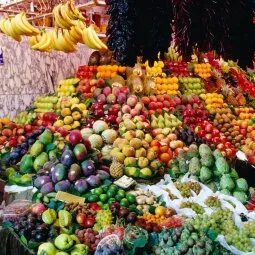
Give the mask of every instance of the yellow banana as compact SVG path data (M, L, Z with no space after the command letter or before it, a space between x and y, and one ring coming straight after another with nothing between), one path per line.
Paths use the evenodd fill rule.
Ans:
M66 5L62 5L60 8L60 11L62 16L67 23L69 23L69 29L71 26L75 26L77 24L77 20L74 20L69 17L69 11L66 7Z
M68 47L72 52L77 50L77 49L74 44L71 40L69 36L68 30L63 30L62 34L64 38L64 41L65 39L67 46L68 44Z
M98 50L102 49L101 45L95 40L93 32L93 28L91 24L87 29L87 38L90 42L92 46L93 49L98 49Z
M33 50L39 50L40 47L45 44L46 40L47 40L47 36L46 32L42 32L42 35L40 41L36 44L31 47Z
M73 0L70 0L70 5L69 3L70 10L74 13L72 14L76 15L77 18L83 21L84 21L86 20L78 9L75 5Z
M22 40L22 37L18 34L15 33L13 27L12 29L11 21L8 19L6 19L4 23L5 28L7 28L9 35L14 39L19 42Z
M41 51L45 51L50 52L51 50L51 37L49 33L47 32L45 32L46 36L46 38L45 43L41 45L38 49Z
M28 42L30 47L31 47L36 44L40 41L40 35L36 35L38 36L32 36L28 38Z
M73 28L72 26L69 32L72 38L74 38L76 42L81 42L82 40L82 31L80 30L81 33L77 32L76 27L77 26L73 26Z
M91 43L88 37L88 28L85 28L82 32L82 36L84 44L85 44L90 48L94 49L94 45Z
M51 34L52 32L52 48L56 50L59 50L58 44L57 31L56 30L52 30Z
M23 23L25 27L31 31L32 31L32 35L36 35L40 34L40 30L31 25L28 21L26 17L26 13L25 12L21 12L23 13L19 13L21 14L21 18L22 22Z
M6 19L2 19L1 21L0 19L0 28L3 33L7 35L9 35L7 28L6 29L4 22L5 24Z
M73 11L70 5L72 4L70 3L72 2L68 1L64 4L66 5L66 10L67 8L69 12L68 13L70 18L74 20L77 19L77 16Z
M15 18L11 18L11 21L10 19L12 27L15 33L21 35L22 35L21 31L19 29L16 25Z
M13 23L18 31L19 31L19 34L30 36L33 35L33 31L23 23L22 17L22 13L20 13L16 15L13 19Z
M83 21L79 20L77 22L77 27L78 27L82 30L86 28L86 27Z
M99 48L103 49L107 49L107 47L99 38L95 30L93 25L90 25L88 29L89 29L89 30L88 34L90 38L91 36L94 43L95 41L95 44L99 46Z
M76 38L72 35L71 30L68 30L69 37L73 44L77 44L78 43L78 39L77 41Z
M59 27L63 29L69 28L70 27L69 23L66 22L63 17L60 11L61 5L56 5L58 6L54 7L53 12L55 20L55 22L57 25Z

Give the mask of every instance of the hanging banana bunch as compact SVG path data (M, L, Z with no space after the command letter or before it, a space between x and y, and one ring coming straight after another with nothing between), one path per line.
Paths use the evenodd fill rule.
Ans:
M12 18L5 18L0 21L0 28L3 33L11 37L17 41L19 42L22 40L21 35L32 36L34 36L40 34L40 30L39 30L31 25L27 20L25 12L21 12Z

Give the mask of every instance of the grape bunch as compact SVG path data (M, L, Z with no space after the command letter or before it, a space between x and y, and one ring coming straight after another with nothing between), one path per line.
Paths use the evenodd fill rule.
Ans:
M75 233L76 237L77 236L81 243L83 243L89 247L89 251L92 253L94 253L96 250L97 246L100 241L100 236L98 231L94 231L93 229L89 228L81 230L79 230L77 229Z
M203 214L204 212L204 210L202 206L194 202L186 201L188 202L182 202L180 208L190 208L195 212L197 213L195 214Z
M183 197L191 197L192 195L191 190L187 184L188 183L176 183L174 184L175 186L180 192Z
M251 242L250 237L254 237L254 222L246 223L243 228L239 229L237 228L233 219L232 213L230 209L226 208L222 209L218 208L210 215L198 215L192 220L189 222L193 225L195 229L200 230L211 229L220 234L224 234L226 242L230 245L232 245L238 249L244 252L255 252Z
M198 182L194 182L190 181L188 182L187 183L188 187L192 190L198 195L199 194L201 190L201 186L200 185Z
M199 137L192 129L192 128L187 127L189 128L183 128L175 129L174 132L179 140L181 140L187 145L196 144L198 145L204 143L204 139Z
M221 207L221 203L219 199L217 199L219 198L214 196L210 196L205 200L205 204L209 207Z

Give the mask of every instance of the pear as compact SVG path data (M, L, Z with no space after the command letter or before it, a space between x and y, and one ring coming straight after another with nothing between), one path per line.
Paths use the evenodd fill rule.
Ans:
M153 128L157 128L158 126L158 122L155 120L154 119L151 123L151 127Z
M135 155L136 158L142 157L146 157L147 153L145 149L143 148L139 148L141 149L136 150Z
M145 134L145 141L149 142L148 143L152 142L153 139L151 135L149 134Z
M126 157L124 161L124 165L127 166L136 164L136 160L137 161L135 157Z
M166 128L170 128L172 125L171 121L167 120L165 120L165 126Z
M140 121L136 123L136 129L141 130L143 129L143 122Z
M161 120L163 122L164 121L164 117L161 115L159 115L158 119L159 123Z
M132 130L130 130L126 132L123 136L127 141L130 141L131 139L136 137L136 132Z
M143 157L139 157L138 160L138 165L140 168L144 168L148 166L149 164L149 160L147 158Z
M142 141L138 138L132 138L130 141L130 146L134 148L134 149L138 149L142 147Z
M171 132L171 128L169 127L167 127L167 124L166 127L167 128L162 129L162 134L166 136ZM166 124L166 122L164 123Z
M146 140L142 140L142 144L143 148L147 149L151 146L150 145Z
M158 123L158 127L160 128L164 128L165 127L164 120L162 122L161 119Z
M156 116L153 114L151 116L151 121L155 120L156 122L158 120Z
M156 158L157 158L157 154L153 149L149 149L147 152L147 158L148 160L152 160Z
M30 149L30 155L33 156L38 156L43 150L44 145L39 141L37 140L32 146Z
M135 149L128 145L125 145L122 150L122 153L127 157L131 157L135 156Z
M137 138L143 139L145 136L144 132L141 130L137 130L135 131L136 137Z

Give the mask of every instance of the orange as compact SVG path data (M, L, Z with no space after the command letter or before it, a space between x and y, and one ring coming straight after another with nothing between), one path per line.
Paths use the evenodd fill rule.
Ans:
M158 77L156 79L156 83L159 84L163 83L162 82L162 78Z
M110 78L111 76L111 72L109 70L105 72L105 78Z
M98 72L96 75L97 78L100 78L101 76L101 72Z
M112 72L114 73L111 73L111 78L112 78L116 77L117 73L116 72Z
M160 216L164 216L166 212L166 208L162 206L157 206L155 210L155 214Z

